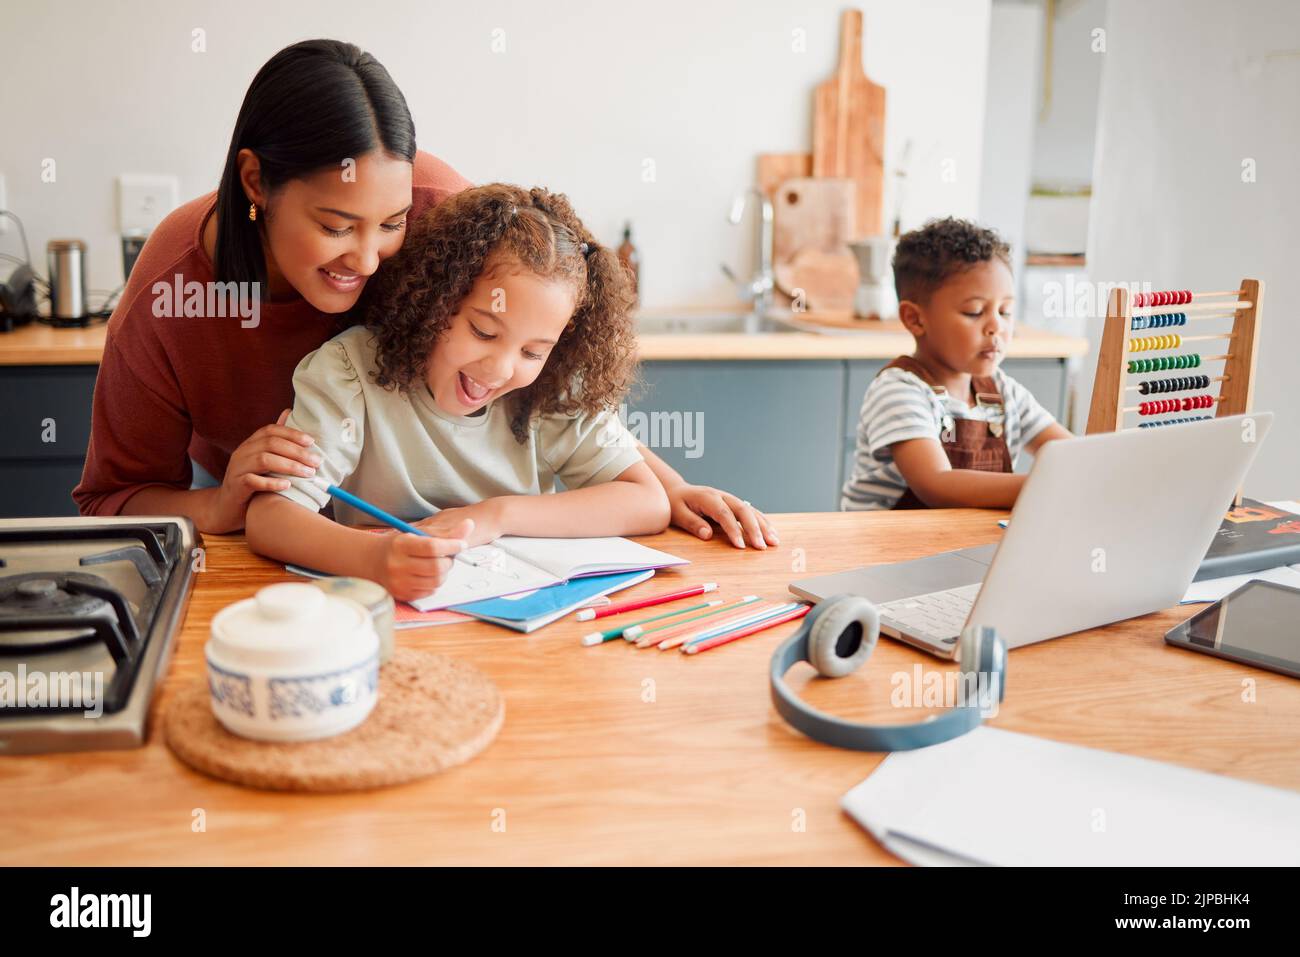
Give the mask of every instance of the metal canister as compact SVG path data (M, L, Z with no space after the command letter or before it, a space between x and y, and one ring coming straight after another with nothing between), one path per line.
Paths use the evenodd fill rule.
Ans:
M353 577L332 577L314 580L314 584L328 594L350 599L359 603L369 611L380 644L379 659L381 666L391 658L394 648L395 603L392 597L383 586L370 580Z
M47 242L47 259L50 285L51 317L56 320L70 321L85 321L88 312L86 298L86 243L79 239L58 239Z

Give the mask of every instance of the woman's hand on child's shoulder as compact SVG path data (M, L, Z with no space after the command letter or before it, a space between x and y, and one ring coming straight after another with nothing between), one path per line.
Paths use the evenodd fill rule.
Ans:
M710 520L717 523L735 548L745 548L747 539L753 547L761 549L779 544L779 539L774 528L764 514L745 501L730 493L708 486L683 484L667 490L671 507L673 524L705 540L711 539L713 533Z
M375 577L397 600L410 601L427 596L443 583L451 569L454 555L468 547L467 536L471 533L472 522L462 521L447 529L445 534L430 533L426 536L407 533L382 534L374 537L378 542L378 566Z

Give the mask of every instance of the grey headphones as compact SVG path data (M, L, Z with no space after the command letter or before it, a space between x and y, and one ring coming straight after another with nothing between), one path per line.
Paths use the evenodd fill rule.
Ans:
M851 674L870 657L879 637L879 612L871 602L859 596L838 595L823 600L808 613L797 632L779 648L772 658L770 676L772 699L777 712L792 726L814 740L844 748L867 751L896 751L916 749L958 737L980 725L983 719L981 701L971 699L944 713L916 723L895 725L872 725L844 720L817 710L800 700L783 679L793 664L807 660L822 677L835 678ZM960 638L958 658L961 673L984 678L987 686L995 682L998 702L1005 696L1006 651L994 628L983 626L968 627Z

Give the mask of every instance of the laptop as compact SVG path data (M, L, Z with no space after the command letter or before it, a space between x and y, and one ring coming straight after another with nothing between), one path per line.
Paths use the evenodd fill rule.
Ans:
M944 553L912 561L860 568L792 583L789 591L814 603L841 592L863 596L878 606L882 633L943 658L955 658L958 637L967 625L995 626L1008 649L1154 612L1177 604L1185 593L1272 423L1273 413L1261 412L1147 429L1132 429L1049 442L1039 452L1000 543Z

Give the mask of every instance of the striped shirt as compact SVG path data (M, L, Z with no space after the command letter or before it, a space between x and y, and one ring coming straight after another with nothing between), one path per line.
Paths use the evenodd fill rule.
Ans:
M1001 418L1013 468L1022 449L1055 420L1026 388L997 368L994 374L1004 405L971 407L951 395L938 395L921 378L900 368L887 368L868 386L861 409L853 473L842 489L841 510L891 509L908 487L894 461L891 446L895 443L924 437L940 441L944 417L995 421Z

